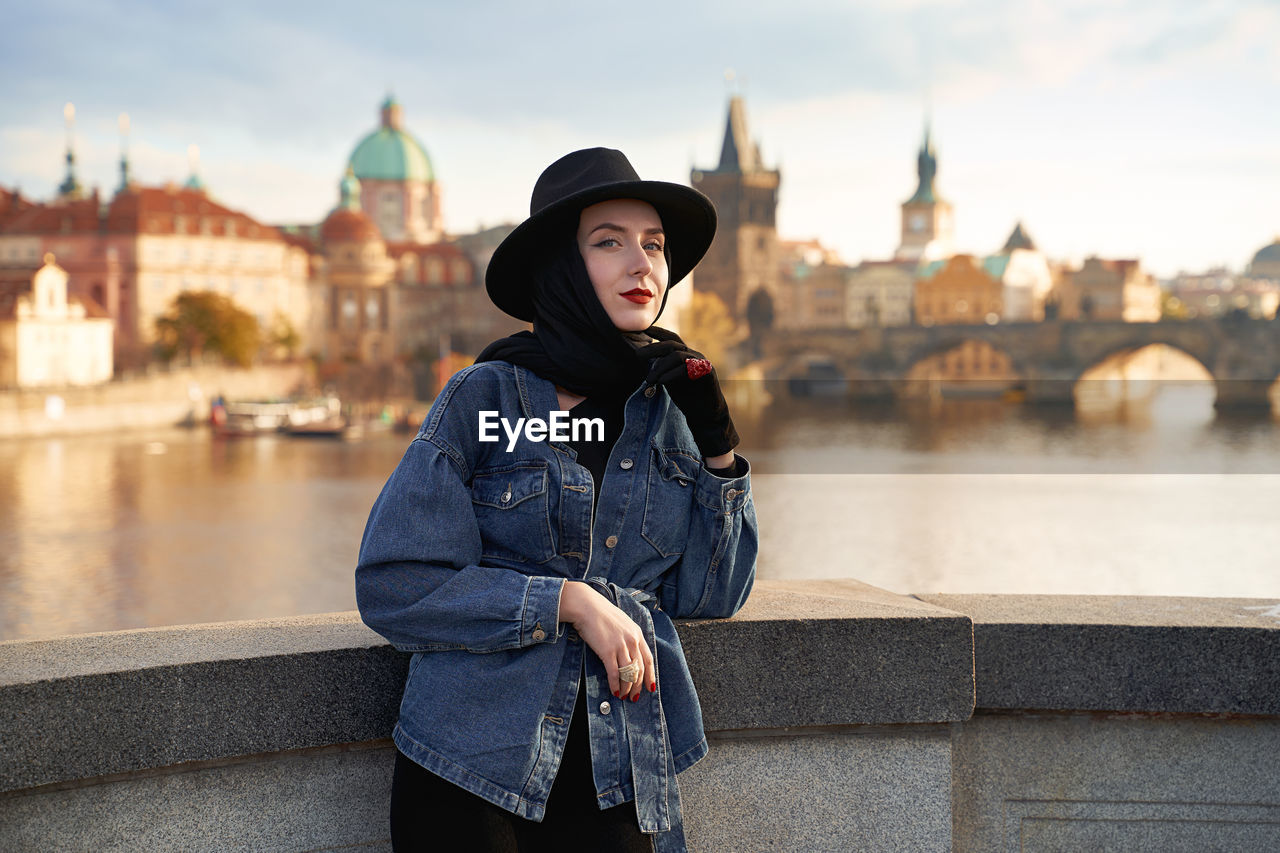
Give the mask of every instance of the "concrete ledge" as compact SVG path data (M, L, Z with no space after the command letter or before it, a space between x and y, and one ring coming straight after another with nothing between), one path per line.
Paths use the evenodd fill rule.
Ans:
M972 626L968 617L910 597L898 595L853 580L758 581L745 608L731 620L703 620L680 623L680 633L709 730L869 724L943 722L968 719L974 706Z
M0 791L225 757L365 741L388 736L396 718L408 660L350 613L133 631L0 644L0 727L6 747L0 751ZM855 582L761 582L745 609L733 619L693 621L679 626L710 729L754 729L877 723L934 722L968 718L973 704L972 631L967 617ZM724 663L734 661L732 678Z
M759 582L748 606L732 620L687 621L678 626L701 694L713 748L707 759L681 777L691 850L830 850L1215 849L1274 849L1280 825L1273 757L1280 745L1280 604L1252 600L1035 596L900 596L852 581ZM0 849L387 850L390 741L408 656L395 652L351 613L0 643Z
M362 624L352 613L74 636L52 640L0 643L0 724L5 748L0 751L0 791L54 782L232 756L387 738L395 720L408 660Z
M1079 710L1280 715L1280 604L1256 599L1018 595L928 595L923 600L973 617L979 709Z

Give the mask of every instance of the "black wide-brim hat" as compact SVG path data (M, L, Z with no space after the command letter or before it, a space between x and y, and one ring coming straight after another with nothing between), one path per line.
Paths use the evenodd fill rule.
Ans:
M715 234L717 219L715 208L709 198L691 187L668 182L641 180L623 153L613 149L593 148L571 152L548 166L538 178L531 197L529 218L514 229L494 251L486 271L486 289L493 303L504 312L524 321L533 321L531 266L563 235L576 233L581 210L593 204L614 199L638 199L653 205L662 222L670 259L668 288L685 278L704 256Z

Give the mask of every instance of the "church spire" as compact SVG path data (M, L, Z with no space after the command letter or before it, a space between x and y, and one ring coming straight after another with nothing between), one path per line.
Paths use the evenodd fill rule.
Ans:
M388 92L387 96L380 107L382 128L400 131L403 127L403 114L401 105L392 93Z
M340 183L340 196L339 209L358 211L362 209L360 198L361 194L361 184L355 175L352 167L348 165L344 177Z
M84 191L75 174L75 158L73 147L75 108L73 104L69 102L64 106L64 117L66 125L66 177L58 189L60 198L65 199L78 199L83 197Z
M1037 247L1032 239L1025 229L1022 222L1018 221L1013 231L1010 235L1001 252L1009 253L1017 249L1022 249L1036 251Z
M748 132L744 106L741 96L735 94L730 100L723 145L719 164L717 168L718 172L747 173L759 170L761 166L758 148L750 139Z
M207 192L207 186L199 174L199 146L193 143L188 145L188 155L190 174L183 186L187 189L192 189L201 192Z
M931 135L931 120L926 119L923 140L917 158L917 170L919 182L917 190L907 203L932 203L941 200L936 191L935 184L937 169L937 159Z
M127 192L132 182L128 156L128 139L130 127L130 120L128 114L123 112L119 115L118 124L121 136L120 175L120 184L116 191L117 194Z

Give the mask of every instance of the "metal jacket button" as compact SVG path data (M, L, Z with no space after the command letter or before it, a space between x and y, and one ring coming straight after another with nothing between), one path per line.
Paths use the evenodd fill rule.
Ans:
M610 714L611 710L611 706L608 701L604 701L600 703L599 709L601 714L606 715Z
M652 398L656 392L656 386L650 386L643 391L645 398Z
M546 636L545 632L540 628L536 628L532 633L532 639L536 642L540 642L544 640Z
M620 463L620 467L625 470L630 470L633 466L633 460L629 458L624 458Z
M611 535L605 541L606 547L611 549L615 547L618 541L617 536Z

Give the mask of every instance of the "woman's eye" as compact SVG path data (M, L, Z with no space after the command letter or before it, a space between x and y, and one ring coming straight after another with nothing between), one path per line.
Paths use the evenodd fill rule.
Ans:
M655 241L651 241L645 245L647 250L662 252L663 248L662 243Z
M610 237L593 244L597 247L607 247L620 245L619 241L616 238Z

